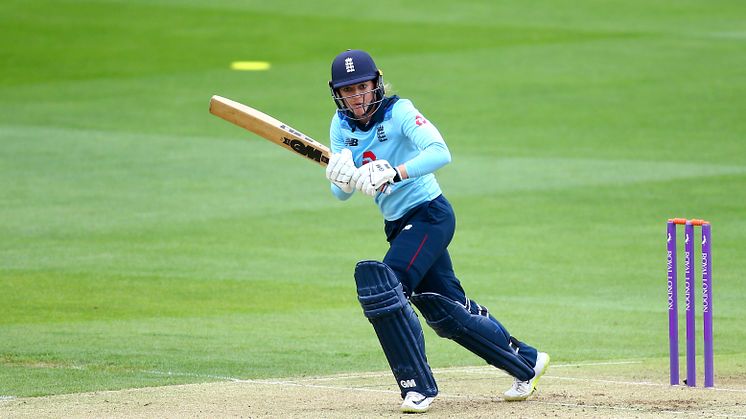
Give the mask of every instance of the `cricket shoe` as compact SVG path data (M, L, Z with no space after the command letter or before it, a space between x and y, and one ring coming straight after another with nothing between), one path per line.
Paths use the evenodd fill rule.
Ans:
M406 394L406 395L404 400L400 408L401 412L406 413L422 413L428 411L431 404L435 397L436 396L427 397L417 392L411 391Z
M535 373L534 377L527 381L522 381L515 379L513 386L503 394L503 398L507 401L522 401L527 399L533 395L536 391L538 381L547 369L550 361L550 358L548 354L543 352L538 352L536 364L534 368Z

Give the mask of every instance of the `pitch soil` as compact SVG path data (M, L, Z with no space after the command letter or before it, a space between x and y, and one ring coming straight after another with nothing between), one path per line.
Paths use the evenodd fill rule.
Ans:
M673 417L746 417L746 382L743 377L717 377L716 389L677 387L668 386L663 368L639 362L625 362L608 364L552 365L539 384L539 392L527 402L505 402L498 396L513 382L508 376L490 367L447 368L435 371L441 392L425 417L512 418L554 417L589 418L623 417L648 418ZM389 372L380 372L270 380L244 380L63 395L33 398L21 398L0 401L0 417L133 417L138 418L219 417L261 418L266 417L320 417L329 418L414 416L400 414L397 409L401 400Z

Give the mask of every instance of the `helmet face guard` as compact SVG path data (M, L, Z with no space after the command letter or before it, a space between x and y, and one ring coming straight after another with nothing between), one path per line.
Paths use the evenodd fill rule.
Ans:
M362 120L374 114L380 106L385 96L385 92L382 75L380 75L375 79L359 81L358 83L375 80L375 87L362 93L360 93L348 96L343 96L340 90L344 85L337 89L330 86L332 96L338 109L342 110L348 118L355 120ZM365 112L360 117L356 116L353 109L349 107L345 101L346 99L365 95L372 92L374 93L374 98L371 102L364 104L365 108Z
M337 107L344 112L347 117L354 120L360 120L368 117L376 112L380 106L385 96L385 92L382 73L376 66L372 58L368 53L358 50L348 50L336 56L332 64L331 73L332 79L328 82L332 96ZM350 96L349 97L354 97L374 92L374 100L366 105L365 113L359 117L355 116L354 111L348 107L344 100L348 97L343 96L339 90L343 87L357 84L367 81L375 81L375 87L369 91L362 93Z

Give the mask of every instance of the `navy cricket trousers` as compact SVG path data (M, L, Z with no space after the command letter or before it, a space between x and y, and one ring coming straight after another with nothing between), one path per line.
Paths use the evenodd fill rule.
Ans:
M441 195L431 201L416 206L399 219L394 221L385 221L385 231L390 247L383 261L387 265L393 270L402 284L407 298L413 293L434 292L461 303L466 301L465 293L454 272L450 256L447 250L455 231L455 215L450 203Z
M503 369L513 376L525 381L531 378L537 357L537 349L512 337L504 326L473 300L468 304L463 288L455 275L447 248L455 232L455 218L453 210L446 198L441 195L433 200L415 207L398 220L385 222L385 230L390 247L383 261L392 269L402 284L407 297L418 293L433 292L465 305L466 310L473 315L487 316L493 324L479 323L484 327L469 330L468 334L482 336L500 336L505 340L493 341L497 350L487 353L472 350L469 345L464 345L491 364Z

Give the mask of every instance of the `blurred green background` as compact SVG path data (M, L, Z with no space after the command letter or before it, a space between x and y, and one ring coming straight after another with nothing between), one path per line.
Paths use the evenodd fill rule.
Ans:
M369 50L398 94L408 98L441 130L452 152L453 162L437 176L457 213L458 229L450 250L468 295L486 306L517 336L549 352L557 363L629 359L661 363L657 383L667 381L665 221L669 216L706 218L713 222L715 349L718 378L746 375L744 284L746 244L746 3L735 1L661 1L403 2L128 0L4 0L0 5L0 288L0 396L28 396L236 378L280 377L388 369L384 356L356 300L352 271L356 260L381 258L387 248L376 206L362 195L342 204L332 197L321 169L207 113L209 97L218 93L262 110L325 143L334 106L327 87L331 58L348 47ZM480 365L483 361L426 329L432 366ZM270 71L230 71L230 63L243 60L270 61Z

